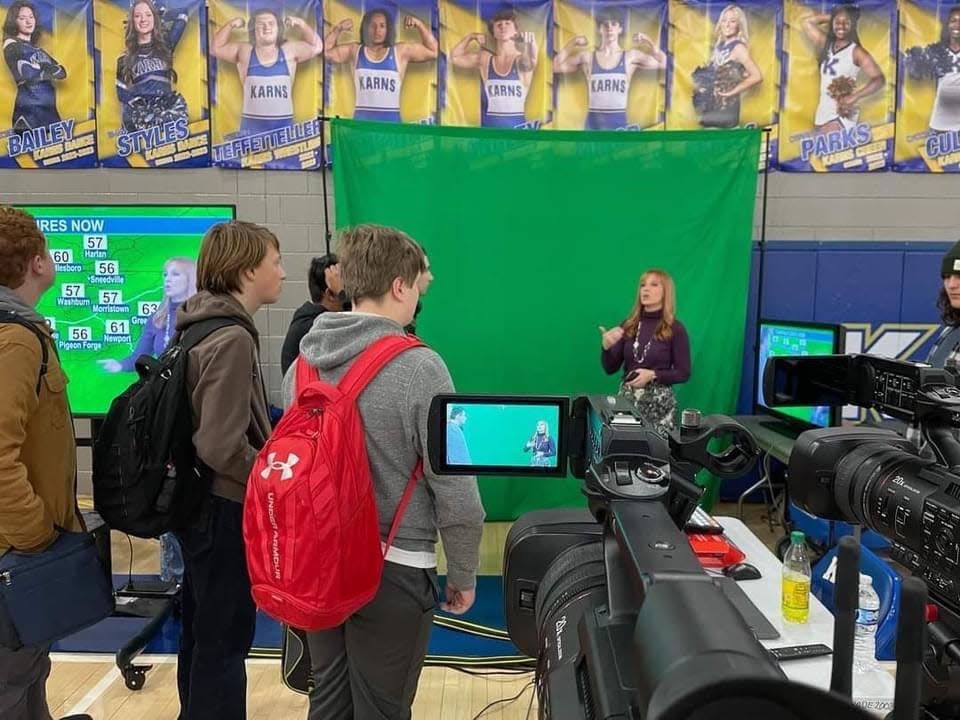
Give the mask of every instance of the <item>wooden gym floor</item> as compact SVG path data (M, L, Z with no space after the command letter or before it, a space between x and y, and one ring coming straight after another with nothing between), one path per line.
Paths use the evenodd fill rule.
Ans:
M175 656L142 656L137 660L154 664L141 691L127 690L111 655L54 654L52 671L47 686L49 706L54 718L75 713L88 713L96 720L176 720L179 708L177 697ZM413 711L414 720L441 718L445 720L471 720L491 702L520 695L514 702L497 703L483 714L482 718L519 719L537 717L536 701L531 683L533 674L476 676L445 668L424 668ZM249 659L248 664L248 720L281 720L306 718L307 699L282 685L279 660ZM502 554L510 523L487 523L481 546L481 574L501 574ZM157 574L159 569L158 542L133 539L133 574ZM773 547L782 534L780 528L771 533L767 524L763 504L745 505L744 520L768 547ZM114 533L112 546L114 573L125 573L130 563L130 547L125 536ZM721 504L713 511L719 516L736 514L735 504ZM444 563L441 556L439 569L443 573Z

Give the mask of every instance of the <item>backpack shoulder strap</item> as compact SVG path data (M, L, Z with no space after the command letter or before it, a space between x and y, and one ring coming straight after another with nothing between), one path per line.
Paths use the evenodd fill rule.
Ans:
M191 325L182 332L180 338L180 343L185 351L189 351L217 330L234 325L240 325L240 323L236 318L228 317L214 317L196 323Z
M299 354L296 359L294 364L295 368L295 373L293 391L296 395L309 384L320 379L319 371L310 364L303 354Z
M19 315L15 312L8 310L0 311L0 324L16 324L28 329L36 336L40 343L41 347L41 363L35 390L37 395L40 396L42 381L48 370L49 355L47 338L43 333L35 324Z
M356 400L373 378L392 360L404 351L417 347L425 347L424 343L416 337L411 335L387 336L379 339L367 348L355 361L339 384L340 391ZM392 545L414 490L423 474L422 457L417 462L407 483L400 501L395 512L384 548L384 557Z
M391 546L399 529L400 524L413 492L418 482L423 475L423 459L419 458L408 481L394 515L384 549L384 557Z
M381 337L365 349L355 361L338 384L338 388L345 394L356 400L374 377L392 360L404 351L417 347L425 346L423 342L413 336L401 335Z

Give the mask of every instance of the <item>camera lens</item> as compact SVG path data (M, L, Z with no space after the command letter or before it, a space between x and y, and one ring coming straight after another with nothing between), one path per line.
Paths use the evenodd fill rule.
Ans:
M903 451L886 444L876 443L866 443L856 447L842 458L836 467L835 494L837 503L845 517L854 518L862 524L868 524L862 509L864 494L881 471L899 459L912 457Z
M606 579L602 542L592 542L587 544L571 547L560 554L545 573L537 592L535 612L541 656L551 658L553 663L562 662L576 657L577 624L586 610L606 602Z
M846 516L859 522L864 526L919 551L925 546L921 528L925 501L938 490L942 482L939 472L931 476L935 462L888 445L869 443L857 447L841 459L837 466L835 491L837 503Z

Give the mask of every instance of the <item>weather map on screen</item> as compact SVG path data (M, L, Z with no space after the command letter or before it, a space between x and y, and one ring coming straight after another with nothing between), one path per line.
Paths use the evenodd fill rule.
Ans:
M778 413L820 427L829 427L831 419L831 408L827 406L806 407L794 406L787 406L772 408L765 402L763 391L763 369L770 357L784 356L830 355L836 353L837 331L836 327L780 323L769 321L761 321L758 351L757 378L757 406L766 411Z
M196 259L203 236L211 225L235 218L234 206L20 206L36 218L39 228L45 234L56 269L55 283L41 299L37 309L50 323L63 368L69 379L68 394L75 415L105 415L112 400L136 379L134 362L140 354L159 355L173 334L176 308L196 290Z

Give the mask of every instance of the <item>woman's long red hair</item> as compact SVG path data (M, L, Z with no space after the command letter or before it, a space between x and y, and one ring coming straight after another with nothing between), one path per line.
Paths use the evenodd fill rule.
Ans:
M671 339L673 334L673 326L676 316L676 302L675 285L672 278L666 271L659 269L649 269L641 275L638 285L635 304L630 315L624 323L623 328L626 336L632 337L636 335L643 308L641 301L641 290L644 282L650 275L656 275L660 279L663 289L662 317L655 331L656 339L664 341Z

